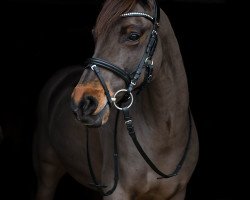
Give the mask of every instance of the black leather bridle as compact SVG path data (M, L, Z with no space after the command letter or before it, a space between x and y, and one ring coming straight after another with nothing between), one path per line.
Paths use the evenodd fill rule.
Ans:
M137 149L141 155L150 167L160 176L158 179L165 178L169 178L177 175L182 166L186 156L190 142L192 125L191 121L190 110L189 113L189 134L187 144L184 151L183 155L181 159L173 172L169 174L165 174L158 169L143 150L137 139L134 128L132 118L129 113L129 109L133 102L133 97L132 92L135 88L136 84L140 77L144 67L146 69L143 84L139 87L139 91L143 89L150 82L152 78L153 68L153 62L152 58L154 54L157 44L158 39L157 30L159 26L160 14L160 9L156 1L154 1L154 15L153 17L145 13L137 12L131 12L122 14L121 17L143 17L149 20L153 23L153 27L151 33L147 46L143 55L141 59L134 72L130 74L125 71L117 66L102 59L98 58L92 58L88 59L86 69L90 69L94 71L100 82L103 88L108 101L109 106L115 105L118 110L116 118L115 128L114 133L114 150L113 154L114 160L114 185L109 191L105 192L102 190L107 187L102 185L98 183L92 166L91 161L89 149L89 136L87 131L87 157L89 168L90 173L93 181L93 184L102 195L105 196L111 195L115 190L119 179L118 167L118 163L117 136L117 127L120 109L123 113L125 122L128 132L132 139ZM126 85L127 89L118 90L115 94L112 98L106 84L102 76L99 68L103 68L115 74L122 79L123 79ZM125 94L123 99L117 102L116 96L123 91ZM130 101L129 105L124 106L126 107L121 107L122 103L126 101Z
M122 14L121 17L125 18L126 17L143 17L149 20L153 23L153 27L151 33L147 46L143 55L139 63L135 69L134 73L128 73L124 70L117 66L102 59L98 58L92 58L88 59L88 64L86 68L92 69L96 74L102 85L108 100L109 106L116 100L112 100L108 90L106 84L101 75L99 68L103 68L108 70L112 72L122 79L126 82L127 90L126 88L127 93L131 93L138 80L139 79L143 69L145 67L145 71L146 73L141 89L147 84L151 81L152 77L153 69L153 63L152 58L154 54L158 39L157 32L159 26L160 14L160 8L155 0L154 13L154 18L145 13L139 12L131 12Z

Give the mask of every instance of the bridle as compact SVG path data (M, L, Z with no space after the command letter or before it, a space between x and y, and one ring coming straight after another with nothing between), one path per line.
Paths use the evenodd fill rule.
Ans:
M133 95L131 93L141 75L143 68L145 68L145 74L144 80L140 88L141 91L152 79L153 67L153 63L152 58L154 54L158 39L157 30L159 26L160 14L160 8L155 0L154 13L154 17L151 16L145 13L139 12L133 12L125 13L121 15L122 18L129 17L143 17L149 20L153 23L153 27L151 33L147 46L143 55L139 63L135 69L134 73L128 73L124 70L117 66L102 59L98 58L92 58L88 59L88 64L85 68L89 68L94 71L102 85L110 106L114 103L114 105L118 108L115 98L111 98L109 91L103 78L100 72L99 68L103 68L112 72L122 79L123 79L128 89L123 89L118 91L117 94L126 90L127 94Z
M153 23L153 26L148 43L144 53L136 69L133 73L128 73L124 70L115 65L104 60L99 58L92 58L88 59L86 69L90 69L94 71L100 82L103 88L108 101L109 106L114 105L118 110L116 118L115 128L114 133L114 150L113 154L114 160L114 185L109 191L105 192L102 190L108 186L100 185L97 181L91 162L90 154L89 149L89 134L87 131L87 157L89 169L93 182L93 184L102 195L105 196L111 195L115 190L117 186L119 178L118 167L117 133L117 127L119 115L119 111L123 112L125 123L127 130L133 141L137 149L141 155L150 167L160 176L158 179L169 178L177 175L181 168L186 157L190 141L192 125L191 121L190 110L189 113L189 134L187 144L184 151L183 155L173 172L169 174L165 174L158 169L150 159L142 148L137 139L134 128L132 118L129 113L129 109L133 103L133 96L132 91L134 91L136 84L139 79L144 68L146 69L143 83L137 89L139 88L139 92L152 80L153 66L153 60L152 60L157 44L158 39L157 30L159 26L160 14L160 9L156 1L154 0L154 15L153 17L145 13L137 12L131 12L122 14L121 17L143 17L149 20ZM103 68L113 73L119 77L124 80L127 88L119 90L111 97L107 86L101 74L100 68ZM124 94L123 98L118 101L116 97L121 93L125 93ZM122 107L122 103L129 101L131 101L125 105L127 106Z

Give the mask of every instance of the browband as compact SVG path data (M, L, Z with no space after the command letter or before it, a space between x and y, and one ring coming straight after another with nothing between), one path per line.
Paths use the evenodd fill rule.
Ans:
M154 23L155 19L151 16L145 13L139 12L128 12L130 13L125 13L120 16L123 17L144 17L149 20L153 23Z
M155 1L155 5L154 10L155 17L153 17L148 14L141 12L132 12L124 13L119 16L123 17L143 17L149 20L154 24L159 25L160 17L160 8L157 1Z

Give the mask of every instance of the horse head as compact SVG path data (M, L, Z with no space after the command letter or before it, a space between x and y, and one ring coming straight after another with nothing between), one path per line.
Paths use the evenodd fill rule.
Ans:
M153 66L154 64L154 74L156 74L160 65L162 59L162 55L160 50L161 46L161 42L158 38L159 15L160 11L154 0L145 1L145 0L138 1L130 0L122 2L118 0L115 4L112 0L107 0L99 15L95 26L93 30L93 35L95 42L95 50L92 58L88 60L81 78L79 82L74 89L72 95L72 108L78 119L86 125L93 126L100 126L104 124L108 121L111 106L117 103L125 93L131 94L132 91L139 90L150 81L152 80Z

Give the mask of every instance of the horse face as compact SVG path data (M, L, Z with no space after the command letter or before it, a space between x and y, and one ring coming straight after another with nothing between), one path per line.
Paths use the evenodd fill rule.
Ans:
M128 73L134 73L141 60L148 42L152 28L152 23L148 20L142 17L127 17L125 18L119 17L110 27L103 32L97 33L95 29L93 32L96 44L93 58L99 58L104 60L117 66ZM94 126L100 126L106 123L108 119L110 111L110 107L103 86L94 72L88 69L89 70L85 70L79 82L72 93L73 110L76 115L78 120L82 121L85 125ZM124 80L107 69L100 68L101 74L109 91L111 98L115 92L126 87ZM134 9L137 12L146 12L142 5L138 4ZM138 87L142 83L144 76L143 74L137 83Z

